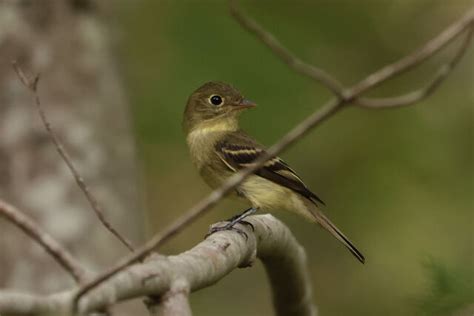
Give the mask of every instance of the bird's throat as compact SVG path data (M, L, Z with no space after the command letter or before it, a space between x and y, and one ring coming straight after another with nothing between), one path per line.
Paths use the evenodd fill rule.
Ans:
M207 120L199 123L191 129L187 136L188 145L196 141L198 142L209 141L211 144L214 138L218 138L227 133L233 132L239 130L238 121L235 117L230 117L228 118L220 118L216 120Z

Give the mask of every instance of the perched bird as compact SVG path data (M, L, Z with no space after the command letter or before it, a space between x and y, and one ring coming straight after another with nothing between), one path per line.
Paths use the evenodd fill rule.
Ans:
M265 154L265 148L239 128L238 119L243 110L255 107L256 104L244 98L239 91L226 83L218 82L209 82L196 89L189 98L184 112L183 125L192 159L200 174L207 183L213 188L217 188L228 178L241 169L253 164L261 155ZM321 199L312 192L286 163L278 157L274 157L266 162L263 167L250 176L234 190L236 195L249 201L252 207L232 220L223 229L228 229L248 215L252 214L257 210L287 210L298 214L310 221L319 224L345 245L360 262L364 263L364 257L348 239L319 209L318 203L324 204Z

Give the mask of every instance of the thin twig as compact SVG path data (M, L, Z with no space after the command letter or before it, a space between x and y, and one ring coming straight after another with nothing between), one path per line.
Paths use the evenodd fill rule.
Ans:
M256 160L252 166L240 171L231 177L219 188L196 204L163 231L156 234L146 243L131 254L125 257L116 264L80 288L75 297L74 303L76 307L80 297L99 284L131 264L145 257L152 251L158 248L186 226L205 213L231 191L257 170L269 159L282 152L312 129L349 104L363 93L398 74L402 73L429 58L468 28L474 22L474 9L458 20L422 47L393 64L371 74L350 89L344 94L344 98L337 97L329 101L319 109L300 123L267 150L267 154Z
M239 23L242 27L254 35L278 57L291 68L295 71L319 82L340 98L344 98L344 87L338 80L325 71L312 65L306 63L301 60L292 53L277 40L273 35L262 28L257 22L246 15L238 8L235 0L230 0L230 13Z
M32 80L28 78L17 63L13 61L12 65L20 80L29 90L32 93L39 115L46 130L57 151L66 164L73 176L77 184L83 193L102 224L126 247L132 252L134 249L130 241L119 233L105 217L103 209L89 189L84 180L75 167L69 155L54 131L53 130L41 105L40 99L37 91L37 87L39 80L39 76L37 76Z
M49 234L41 229L37 223L36 223L26 215L11 205L1 200L0 201L0 217L4 217L9 221L19 228L36 242L48 253L73 277L76 282L84 281L85 274L85 270L79 265L77 260Z
M467 28L472 28L474 21L474 6L461 18L445 29L437 36L412 53L393 63L384 67L368 76L364 79L349 89L346 94L354 96L358 96L367 91L390 79L392 79L401 74L411 69L426 60L447 45L457 37L461 35Z
M472 39L473 30L472 26L467 32L466 36L458 50L450 62L442 65L428 84L424 87L415 91L399 96L388 98L369 98L359 97L353 102L358 106L379 109L393 107L407 106L418 102L435 92L436 90L448 76L455 67L465 53Z

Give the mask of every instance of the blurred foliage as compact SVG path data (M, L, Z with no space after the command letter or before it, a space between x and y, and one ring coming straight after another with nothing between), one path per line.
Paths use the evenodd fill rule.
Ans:
M418 304L421 312L425 315L452 315L456 313L460 315L472 315L474 312L474 275L464 267L458 268L449 268L431 258L425 265L426 271L431 284L427 290L427 294L420 300Z
M418 315L420 310L413 297L424 298L425 313L436 310L437 300L428 294L425 285L429 279L422 264L424 258L433 256L450 266L458 266L474 275L473 218L473 154L474 56L472 46L461 64L434 95L413 107L379 111L353 108L340 112L282 155L327 204L325 211L366 255L367 263L363 267L327 233L291 214L276 213L293 231L307 251L314 287L314 297L322 315ZM181 115L189 94L205 81L218 80L230 82L258 104L258 108L243 115L241 126L263 143L271 144L331 96L323 87L293 72L229 17L226 1L140 0L122 1L119 12L121 64L131 101L143 167L143 181L148 203L150 233L164 227L209 192L190 162L181 128ZM467 10L473 1L417 0L409 1L367 0L277 1L242 1L242 7L302 59L325 69L347 84L354 83L369 73L411 51L436 34ZM263 269L259 264L253 268L234 272L216 285L192 295L193 308L197 315L268 315L271 310L270 296ZM171 254L183 251L202 239L210 223L233 215L244 207L237 202L225 201L176 238L164 251ZM440 64L450 56L457 42L417 69L378 88L372 95L389 96L421 86ZM449 303L450 309L467 301L452 299Z

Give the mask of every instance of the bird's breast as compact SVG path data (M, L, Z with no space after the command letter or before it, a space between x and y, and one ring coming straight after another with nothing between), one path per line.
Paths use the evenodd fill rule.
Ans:
M215 147L216 144L222 136L222 133L205 129L199 129L191 132L187 137L187 141L193 163L194 164L205 181L213 188L220 186L233 172L227 168L227 167L222 161L216 152Z
M212 134L200 130L196 130L189 133L187 137L187 142L192 160L196 167L200 169L207 163L209 163L210 157L214 148L216 142Z

